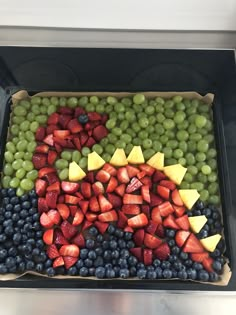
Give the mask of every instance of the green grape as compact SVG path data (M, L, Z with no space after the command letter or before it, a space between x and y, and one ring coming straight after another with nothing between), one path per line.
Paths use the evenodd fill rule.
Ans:
M54 96L53 95L50 99L51 104L55 106L58 106L59 105L59 101L58 97Z
M34 186L34 185L33 181L27 178L22 180L21 179L20 186L21 188L27 191L32 190Z
M44 115L45 114L47 114L47 106L40 106L40 113ZM50 105L48 106L53 106L54 108L54 105Z
M184 153L187 152L188 146L187 142L185 141L180 141L179 144L179 149L181 149ZM176 139L175 141L177 142Z
M126 143L122 140L118 140L115 145L116 148L121 148L125 149L126 145Z
M45 97L43 97L42 100L42 105L47 106L51 105L50 104L50 102L49 98Z
M68 167L69 164L67 160L62 159L58 159L55 163L56 168L61 170Z
M19 142L19 138L17 137L16 137L12 138L13 145L14 143L15 145Z
M137 122L133 122L135 123L131 123L133 124L131 125L133 130L137 133L141 130L141 128ZM121 132L122 134L122 131L120 130L122 129L116 128L119 129Z
M85 107L88 102L88 97L86 96L82 96L79 100L79 105L83 107Z
M131 107L134 109L135 113L141 113L142 111L142 107L138 105L135 104Z
M180 141L186 141L188 139L189 135L186 130L179 130L176 135L177 139Z
M84 157L87 157L90 152L91 154L91 152L90 148L86 147L83 147L81 152Z
M116 147L112 144L108 144L105 148L105 152L111 155L113 155L116 149Z
M217 153L215 149L214 148L210 148L207 152L206 155L208 159L215 158Z
M147 118L148 119L146 114L143 112L141 112L137 114L138 119L145 118L146 119Z
M172 165L177 164L177 160L173 158L169 158L167 159L166 159L165 163L168 167L168 165Z
M73 161L77 163L80 161L81 157L81 153L78 151L76 150L72 152L72 161Z
M169 119L165 119L163 122L163 126L166 130L171 129L173 129L175 126L175 124L173 120Z
M213 129L213 123L209 120L207 120L205 127L206 130L208 131L212 131Z
M176 106L177 111L184 111L185 109L185 104L181 102L179 103L177 103Z
M20 140L25 140L25 136L26 138L24 131L19 131L19 132L18 136Z
M187 142L188 151L191 152L195 152L197 147L197 143L194 141L191 140Z
M117 120L117 113L115 112L111 112L109 115L109 117L110 119Z
M30 141L34 141L35 139L33 132L28 130L28 131L25 132L26 141L27 139L30 143Z
M17 170L15 176L20 179L24 178L26 173L26 171L22 168L21 168Z
M165 158L171 158L172 156L173 150L172 149L168 147L164 147L162 150L162 151L164 154Z
M12 178L9 184L9 186L13 188L17 188L20 184L20 182L19 178L13 177L15 178Z
M183 123L184 119L185 119L186 115L185 113L181 111L177 111L174 116L174 118L173 118L175 123L178 124Z
M18 187L16 191L16 195L19 197L23 196L25 194L25 190L20 187Z
M6 149L12 153L15 153L16 152L16 148L13 142L10 141L6 143Z
M187 182L186 181L182 181L180 185L180 188L183 189L189 189L190 188L190 184Z
M162 144L166 144L168 141L169 140L167 136L166 135L162 135L161 137L160 135L160 141Z
M100 141L100 145L104 148L109 142L108 138L104 138Z
M87 159L88 161L87 157L82 157L79 162L79 166L83 169L85 169L87 166Z
M62 181L68 179L69 175L69 170L70 169L66 168L62 170L61 170L58 175L61 181L62 179Z
M25 152L24 155L24 159L27 160L31 161L33 156L32 152Z
M207 160L206 159L206 154L202 152L197 152L196 155L196 160L199 162Z
M193 177L192 174L191 174L188 172L187 172L184 177L184 180L189 183L191 183L193 181Z
M39 115L37 116L36 117L36 122L38 122L40 124L45 124L47 121L47 116L45 115ZM33 123L31 123L31 127L32 126ZM32 128L31 129L31 131L33 131Z
M212 170L216 170L217 166L217 161L215 159L211 159L207 161L207 163L211 169Z
M20 140L16 146L18 151L25 151L27 147L28 143L27 140Z
M96 96L91 96L89 100L91 104L96 105L99 103L99 98Z
M145 128L149 125L149 121L148 118L144 117L142 118L140 118L138 122L141 128Z
M14 158L17 160L18 159L23 159L24 157L24 152L23 151L19 151L14 154Z
M174 158L178 159L183 157L183 151L179 149L175 149L173 153Z
M153 140L153 148L156 152L160 152L162 149L162 145L160 141L155 140L154 142Z
M138 133L138 137L142 140L149 138L148 137L148 132L146 130L142 130Z
M148 115L153 115L155 111L155 107L154 106L150 106L150 105L145 108L145 113Z
M127 133L125 133L120 136L120 140L124 141L126 143L131 143L132 139L133 136L134 138L136 134L134 133L132 129L129 130L128 128L126 131ZM128 131L129 133L130 131L132 135L128 134Z
M154 132L151 134L149 134L149 137L152 141L159 140L159 138L160 136Z
M154 107L158 104L157 103L156 101L152 99L151 101L150 99L148 104L151 106L155 106Z
M207 175L211 174L211 170L212 171L210 166L208 165L203 165L201 169L202 173L206 175Z
M109 162L111 159L111 155L108 153L104 152L102 155L103 160L105 160L105 162Z
M32 162L30 161L23 161L22 166L26 171L30 171L33 170L34 167Z
M160 97L156 97L155 100L157 104L165 105L163 104L165 104L165 100L164 99Z
M119 103L117 102L114 106L114 108L115 112L120 113L125 112L125 107L123 103Z
M183 102L186 108L188 108L192 106L191 101L188 99L183 99Z
M169 109L174 107L174 102L171 100L167 100L165 103L165 108Z
M127 106L133 105L132 104L132 100L130 98L126 97L125 97L121 99L122 104L123 104Z
M165 131L164 127L160 124L156 124L155 126L155 130L158 135L162 135L166 132Z
M174 96L173 99L174 103L178 103L182 102L183 98L182 96L178 95Z
M169 108L166 108L164 112L165 117L169 119L173 118L175 114L173 110Z
M209 196L209 200L208 198L209 203L216 205L220 203L220 197L216 195L213 195Z
M175 139L175 132L171 130L166 130L165 135L170 139ZM154 133L154 130L153 131Z
M193 165L189 165L187 168L189 173L194 176L197 175L198 171L198 168L197 167Z
M215 182L211 183L210 183L208 187L208 190L210 195L213 195L217 193L218 189L219 188L217 183Z
M12 119L13 124L15 124L19 125L23 122L25 121L25 117L21 116L14 116Z
M163 122L166 118L162 113L158 113L156 117L157 122L159 123L163 123Z
M117 98L112 96L108 96L106 100L108 104L112 105L116 104L118 100L117 99ZM124 101L121 103L124 104Z
M120 125L120 129L123 131L125 131L129 126L129 122L127 120L123 120Z
M34 141L32 141L28 143L27 147L27 151L30 152L34 152L35 149L37 145L38 144Z
M6 163L4 166L3 171L4 175L10 176L13 175L14 171L14 170L11 164L10 163Z
M200 104L198 108L199 112L204 113L209 112L211 110L210 106L206 104L202 104L201 106Z
M10 187L9 184L11 180L11 177L9 176L4 176L2 179L2 184L3 188L9 188Z
M210 144L214 142L214 136L211 134L206 134L208 135L204 135L203 138L205 140Z
M53 113L56 112L56 108L57 109L55 105L49 105L47 109L45 110L47 111L41 114L45 114L47 113L48 117L49 116ZM45 122L42 121L46 118L43 118L43 115L41 115L41 118L39 119L36 118L36 119L38 122L43 124L44 123L46 123L47 119Z
M178 130L182 130L186 131L187 127L188 129L189 123L187 120L185 120L181 123L176 125Z
M114 135L119 136L122 134L122 129L118 127L114 127L111 131Z
M178 163L182 165L183 166L187 165L186 164L186 159L182 157L178 159Z
M144 103L145 99L145 96L142 94L136 94L135 96L134 94L133 100L134 104L140 105L140 104Z
M19 159L15 160L12 164L12 168L15 170L17 170L22 167L23 161L22 159Z
M203 128L206 124L207 120L204 116L200 115L197 115L195 121L196 127L199 128Z
M41 103L41 98L38 96L33 96L30 101L33 106L35 104L40 105Z
M136 118L135 112L131 111L127 111L125 114L125 119L129 122L131 123L136 121L137 120L137 116Z
M197 146L197 150L200 152L207 152L209 147L209 144L204 140L202 139L198 141Z
M108 114L111 114L109 113L113 112L113 106L111 105L107 105L105 108L105 112Z
M91 112L95 111L95 105L91 103L88 103L85 107L85 108L87 112Z
M30 126L30 130L35 133L39 126L39 123L36 121L32 122L31 122ZM37 117L36 118L37 120Z
M13 124L10 128L11 134L17 136L19 132L19 126L15 124Z
M133 148L133 144L130 143L126 145L125 152L126 155L130 155L129 154Z
M22 106L18 105L14 107L13 112L16 116L26 116L27 112L26 108Z
M146 129L146 131L150 134L154 133L155 131L155 127L151 125L149 125Z
M105 106L103 104L100 104L96 105L96 112L101 113L101 114L105 112Z
M198 133L202 135L203 136L207 135L208 133L208 131L204 128L200 128L202 129L198 129Z
M40 107L36 104L34 104L31 109L31 110L34 114L36 116L40 114Z
M61 152L61 158L68 161L71 161L72 157L72 152L70 151L65 151Z
M26 100L21 100L19 104L21 106L22 106L27 110L29 110L31 106L30 102Z
M205 162L198 162L195 164L199 171L201 171L202 166L205 165Z
M188 165L194 165L195 163L195 156L191 153L187 153L185 157Z
M150 139L144 139L142 143L143 148L146 149L152 148L152 140Z
M205 185L207 183L208 179L206 175L202 173L198 173L197 178L199 181L200 182L204 183Z
M191 101L191 105L195 108L198 108L199 104L199 100L198 99L194 99Z
M167 141L166 146L171 148L172 149L176 149L178 146L178 142L175 140L168 140L168 143Z
M157 104L155 109L157 113L164 113L164 108L162 104Z
M190 184L191 189L195 189L199 191L202 191L204 188L204 184L200 182L195 182Z
M190 124L188 128L188 133L192 134L196 133L197 129L195 125L194 124Z
M27 119L28 121L33 122L35 119L35 114L32 112L31 112L27 114Z
M77 107L78 103L78 99L75 97L69 97L67 101L67 103L68 107L73 108ZM91 101L91 97L90 100L91 104L92 102Z
M196 112L196 108L192 107L190 107L186 109L186 114L189 116L193 114L196 114L197 110Z
M212 173L208 175L208 181L212 183L217 181L217 174L214 172L210 172Z
M27 173L26 178L32 180L33 182L36 178L37 180L38 175L38 171L36 170L31 170L31 171Z
M14 161L14 157L12 152L8 151L7 150L4 154L5 161L8 163L12 163Z
M152 149L150 148L143 151L143 153L144 159L147 160L151 158L155 153L156 152Z
M200 193L200 200L204 202L208 200L209 196L209 192L205 189L203 189Z

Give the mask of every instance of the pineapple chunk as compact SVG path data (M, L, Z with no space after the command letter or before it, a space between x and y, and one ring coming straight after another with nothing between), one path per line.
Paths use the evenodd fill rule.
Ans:
M180 189L179 192L181 198L186 207L190 210L199 198L200 196L197 190L193 189Z
M95 151L89 154L88 155L88 171L96 170L101 168L105 163L105 162Z
M110 165L111 164L115 166L124 166L128 164L128 163L125 153L123 149L117 148L112 157L110 161Z
M69 164L69 180L72 181L78 181L83 179L86 175L86 174L76 162L73 162Z
M213 252L215 249L221 238L221 235L220 234L216 234L212 236L210 236L208 237L200 240L201 243L205 249L211 252Z
M169 179L173 181L175 184L180 185L187 170L187 168L185 168L180 164L176 164L172 165L164 167L164 172Z
M134 146L129 155L127 159L128 162L132 164L143 164L145 162L142 151L141 146Z
M152 156L146 163L154 168L158 170L163 170L164 168L164 153L158 152Z
M207 220L206 216L205 215L201 215L199 216L190 217L188 218L189 220L190 226L193 232L198 233L199 233L203 226L206 224Z

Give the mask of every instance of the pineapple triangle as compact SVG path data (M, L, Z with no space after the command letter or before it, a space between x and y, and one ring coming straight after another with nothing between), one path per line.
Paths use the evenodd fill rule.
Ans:
M127 161L131 164L143 164L145 162L142 151L141 146L134 146L129 155L127 158Z
M164 168L164 153L158 152L152 156L146 163L154 168L158 170L163 170Z
M124 166L128 164L128 163L125 153L123 149L117 148L112 157L110 161L110 165L111 164L115 166Z
M88 154L88 171L91 171L99 169L105 164L105 162L95 151L93 152Z
M78 181L82 179L86 176L86 174L79 165L75 162L71 162L69 165L69 180L72 181Z

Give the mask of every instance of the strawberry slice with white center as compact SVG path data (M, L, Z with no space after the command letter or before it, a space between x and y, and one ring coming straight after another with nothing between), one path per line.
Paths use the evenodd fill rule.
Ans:
M72 194L78 191L79 187L79 184L77 183L70 182L66 181L62 181L61 183L61 187L64 192L67 193Z
M122 204L122 199L121 197L116 195L117 194L108 193L107 195L108 199L112 205L114 209L115 208L121 208Z
M159 224L151 220L150 219L148 226L146 228L146 232L147 232L152 235L154 235Z
M165 260L169 257L170 253L170 249L167 243L162 243L164 244L161 244L158 248L154 250L154 254L156 257L157 258L161 260Z
M145 171L147 175L151 177L154 173L155 171L155 169L151 166L147 164L142 164L138 166L140 167L138 168L142 171Z
M47 248L47 254L50 259L54 259L60 256L59 252L55 244L51 244L53 245L49 245Z
M79 209L78 209L75 214L74 217L72 224L72 225L77 226L81 224L83 222L84 216L83 212Z
M59 195L60 191L60 183L58 182L57 182L53 183L53 184L48 186L47 188L47 192L50 191L54 191L58 193Z
M183 206L179 206L173 205L173 206L175 213L176 216L179 217L183 216L186 211L186 208Z
M152 179L154 183L156 183L160 182L160 181L165 179L167 178L165 174L162 172L158 170L157 169L153 175Z
M178 229L176 230L180 229L180 228L176 222L174 216L171 214L170 214L164 219L163 224L163 226L173 229Z
M138 190L143 184L135 177L133 177L130 182L126 189L126 193L131 193Z
M117 178L120 183L124 183L125 184L129 183L130 180L126 167L120 167L117 171Z
M122 206L122 210L125 214L130 215L136 215L140 213L140 207L141 206L132 204L130 205L124 205Z
M137 176L137 175L140 171L139 169L133 166L129 165L126 166L126 167L128 174L129 178L133 178L133 177Z
M188 231L190 229L190 225L188 217L188 215L185 215L176 219L175 220L175 221L182 230L184 230Z
M48 211L47 214L50 220L56 225L58 225L60 223L61 219L61 217L58 211L53 209L52 209Z
M89 203L89 207L90 211L95 212L99 212L100 210L100 208L97 197L96 196L92 196L94 197L91 197Z
M68 218L70 214L70 210L68 206L64 204L57 204L56 207L58 210L61 216L64 220L68 219Z
M76 235L77 231L77 228L67 221L66 220L62 222L61 226L61 230L65 238L69 240L71 238Z
M146 226L148 224L148 220L145 214L143 213L140 214L135 216L129 219L128 220L128 226L129 226L133 228L138 228Z
M104 192L104 187L102 183L98 181L93 184L92 185L92 189L96 197L97 196L100 194L103 194Z
M106 212L112 209L113 207L113 206L109 200L107 199L106 198L104 195L99 195L98 198L98 200L101 212Z
M181 231L177 231L175 237L176 244L180 247L182 247L183 246L190 235L191 234L190 231L179 230Z
M115 191L116 187L117 189L118 183L118 182L116 178L112 176L110 179L108 184L106 190L107 193L111 193L111 192Z
M92 193L91 188L91 184L86 182L82 182L81 185L81 189L80 187L82 195L87 199L91 198Z
M54 224L54 223L51 219L47 214L48 213L42 213L40 217L40 223L43 227L47 228L51 228Z
M115 192L122 197L123 197L125 193L126 185L124 184L123 184L119 185L119 186L115 188Z
M55 268L59 267L64 266L64 261L62 256L60 256L56 258L53 263L53 268Z
M86 214L87 211L89 206L89 201L85 200L80 200L79 203L79 205L83 213Z
M137 246L142 246L144 241L145 232L144 229L139 229L134 233L133 238L134 242L136 245Z
M167 180L161 180L159 183L159 185L163 186L167 188L172 191L176 189L176 187L175 183L171 182L173 181Z
M141 188L141 193L143 200L147 202L148 203L152 202L151 201L149 186L147 185L143 185Z
M50 245L53 243L54 230L53 229L49 229L45 231L43 235L43 240L45 244Z
M101 171L100 169L96 175L96 180L101 182L102 183L107 183L110 179L111 175L109 173L102 169Z
M63 245L60 249L59 251L60 255L65 256L78 257L80 252L79 248L78 246L74 244L69 244L71 245Z
M65 267L67 270L75 264L78 260L78 259L77 257L65 256L63 258Z
M153 253L151 249L149 249L145 248L143 251L143 255L144 265L147 266L152 264L153 257Z
M99 221L104 222L110 222L117 221L118 219L117 212L115 210L111 210L111 211L106 212L99 215L98 217Z
M110 164L109 163L105 163L102 169L103 170L110 174L111 176L115 176L117 175L117 171L115 167L114 167Z
M166 200L169 200L170 193L170 189L166 187L159 185L157 185L157 192L160 197Z
M108 223L96 221L94 224L97 228L101 234L104 234L106 231L109 225Z
M133 256L134 255L141 263L143 260L143 249L140 247L137 247L133 248L129 249L129 250Z
M84 247L85 245L85 241L84 237L82 233L77 234L72 240L72 243L78 246L79 247Z
M151 217L154 222L158 224L162 223L162 215L161 217L159 206L156 207L152 209Z
M158 207L160 211L161 216L164 217L165 217L174 212L174 209L170 203L170 202L167 201L165 202L158 206Z
M156 248L162 244L162 240L148 233L145 233L144 241L144 245L147 247L151 249L155 249Z
M41 197L44 197L46 193L47 183L47 182L41 179L37 179L35 185L36 194Z
M201 262L199 263L203 262L203 260L209 257L209 254L207 252L204 252L200 253L194 253L190 254L191 259L196 262Z
M181 198L178 190L176 189L172 192L171 196L173 203L177 206L183 206L184 204Z
M123 203L126 204L141 204L143 203L143 199L141 195L125 194L123 198Z
M187 253L200 253L205 251L199 240L197 238L193 233L191 233L186 242L184 246L183 251Z

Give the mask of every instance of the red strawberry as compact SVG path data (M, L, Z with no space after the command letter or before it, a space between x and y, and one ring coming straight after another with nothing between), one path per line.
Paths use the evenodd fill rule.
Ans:
M43 145L39 145L35 148L35 152L40 153L46 153L44 154L48 153L49 149L49 146L45 144L41 144Z
M150 220L148 226L146 228L146 232L148 232L148 233L153 235L153 233L154 235L158 226L158 223L154 222L155 221Z
M107 172L103 170L99 170L96 176L96 180L100 181L102 183L107 183L110 179L111 175Z
M51 220L47 214L48 213L42 213L40 217L40 224L45 228L51 228L54 224L52 220Z
M114 167L110 164L109 163L105 163L102 169L103 170L110 174L112 176L116 176L117 172L116 168Z
M162 240L148 233L145 233L144 241L144 245L147 247L151 249L155 249L156 248L162 244Z
M59 212L56 210L52 209L48 211L47 214L50 220L56 225L58 225L60 222L61 218Z
M79 247L84 247L85 245L85 241L84 237L82 233L77 234L72 240L72 243L78 246Z
M67 127L70 131L73 134L78 133L83 130L83 126L79 123L77 119L75 119L77 118L73 119L68 123Z
M67 205L63 204L57 204L56 207L58 210L60 214L63 219L64 220L65 220L69 217L70 213L69 207Z
M183 246L190 235L190 232L189 231L179 230L181 231L177 231L175 238L176 244L180 247L182 247Z
M204 249L200 242L197 238L193 233L191 233L184 245L183 251L187 253L199 253L204 252Z
M132 205L124 205L122 206L122 210L125 214L132 215L136 215L140 213L140 206L138 205L134 205L130 204Z
M164 226L172 229L180 229L180 228L176 222L175 223L175 219L173 215L171 214L170 214L164 219L163 224Z
M116 178L112 176L110 179L106 189L106 192L109 193L114 191L118 185L118 182Z
M85 215L86 219L91 222L93 222L97 220L97 214L91 212L87 212Z
M119 185L117 188L116 186L115 192L122 197L124 196L126 187L125 184L123 184Z
M46 175L50 173L56 173L56 169L52 167L43 167L45 168L41 168L38 173L38 177L41 178L42 178Z
M69 207L71 216L74 217L78 209L78 207L73 205L70 205Z
M84 181L88 182L92 184L95 182L94 176L94 172L92 171L90 171L90 173L89 171L84 179Z
M79 184L77 183L75 183L64 181L61 182L61 187L64 192L67 193L73 194L74 193L77 191L78 191L79 187Z
M133 228L132 228L128 226L127 225L124 229L124 232L133 233L134 233L134 232Z
M137 174L137 178L141 180L143 178L147 175L145 171L141 171Z
M108 131L106 127L102 125L100 125L96 127L93 130L93 136L98 143L101 139L102 139L106 137L108 135Z
M99 195L98 198L99 203L101 211L102 212L106 212L112 209L113 207L110 201L107 200L104 196L105 195Z
M45 177L47 180L49 184L50 185L51 185L56 182L59 182L59 179L56 173L48 173L50 174L46 174Z
M95 143L96 145L96 142L93 137L89 137L85 144L86 147L91 148Z
M108 222L117 221L118 219L117 212L115 210L111 210L111 211L106 212L99 215L98 217L99 221L104 222Z
M62 258L64 259L64 263L65 267L67 270L75 264L78 260L78 259L77 257L65 256Z
M141 263L143 260L143 251L141 247L137 247L135 248L130 248L129 250L132 255L134 255Z
M52 133L56 130L59 130L61 128L57 125L48 125L46 129L46 133L47 135L54 134ZM43 140L45 138L44 136Z
M126 193L131 193L139 189L143 184L135 177L133 177L130 182L128 186L126 188Z
M158 248L154 250L154 254L158 259L162 260L166 260L170 254L170 249L167 243L162 243Z
M47 191L57 191L55 192L60 193L60 183L58 182L57 182L53 183L53 184L48 186L47 189Z
M158 207L160 211L161 216L163 217L167 216L172 213L174 212L174 210L171 204L169 204L171 203L167 201L165 202L158 206Z
M74 117L77 118L81 115L86 114L86 112L84 108L78 106L77 108L76 106L74 113Z
M141 164L140 166L139 164L139 168L141 171L145 171L148 176L152 176L155 171L155 169L149 165L147 164Z
M173 203L178 206L182 206L184 205L182 200L179 194L179 192L176 188L172 193L171 196Z
M93 131L92 130L99 125L100 125L100 122L98 121L91 121L87 123L86 123L84 127L85 130L88 131L88 135L92 135L93 133ZM87 147L87 144L86 145Z
M141 212L142 212L146 215L149 220L150 218L150 206L148 205L141 205Z
M173 207L175 211L176 216L179 217L184 216L182 215L186 212L186 208L183 206L177 206L173 205Z
M65 197L65 203L72 204L79 204L77 203L81 200L79 198L72 195L70 195L66 194Z
M70 135L70 131L68 130L56 130L53 132L53 136L59 139L63 139L68 138L66 137Z
M169 200L170 192L171 191L167 188L163 186L159 185L157 185L157 192L159 196L166 200Z
M125 183L123 184L129 183L130 179L128 175L128 173L126 167L120 167L117 171L117 178L120 183Z
M126 167L128 174L129 178L133 178L134 177L140 172L139 169L133 166L129 165L126 166Z
M81 209L84 214L87 212L89 204L89 201L84 200L80 200L79 203L79 205Z
M64 265L64 261L62 256L60 256L56 258L53 263L53 268L56 268Z
M61 231L59 230L55 230L55 234L54 243L58 245L65 245L69 244L65 237L63 235Z
M45 196L47 185L46 181L39 179L37 179L35 183L35 186L36 194L41 197Z
M55 145L54 143L55 149L57 153L61 153L62 152L62 148L59 144L55 143Z
M72 115L74 110L66 106L61 106L63 107L60 107L58 111L60 114L67 115Z
M54 124L55 126L59 121L59 114L55 112L53 113L48 117L47 124L50 125Z
M143 251L143 255L144 265L147 266L152 264L153 257L153 253L151 249L144 249Z
M212 267L212 265L214 261L211 257L207 257L209 258L205 258L202 262L203 266L207 271L211 273L211 272L215 272L214 271Z
M89 136L88 135L86 131L81 131L80 134L79 133L81 147L83 147L87 141Z
M135 216L129 219L128 220L128 226L132 227L133 228L139 228L147 225L148 224L148 220L145 214L143 213L140 214Z
M150 192L149 190L149 186L145 185L144 184L141 188L141 193L143 200L149 203L151 202Z
M47 135L44 139L43 142L49 145L49 146L53 146L54 144L54 139L52 134Z
M123 203L126 204L142 204L143 202L142 196L141 195L125 194L123 198Z
M120 208L122 205L122 199L121 197L111 193L108 193L107 195L108 199L112 205L114 209L115 208Z
M44 127L38 127L38 129L36 131L35 135L35 139L38 141L43 141L43 140L45 137L46 131Z
M165 174L162 172L158 170L157 169L153 175L152 179L154 183L160 182L162 180L167 178Z
M101 120L101 115L99 113L95 112L89 112L88 115L89 120L92 121Z
M92 185L92 189L95 195L96 196L100 194L103 194L104 192L104 187L102 183L98 181L93 184Z
M118 219L117 226L118 228L122 228L123 229L127 224L127 220L128 220L124 213L122 211L118 211Z
M207 252L204 252L200 253L192 253L190 256L192 260L196 262L201 262L199 263L203 262L204 259L209 257L209 254Z
M64 195L59 195L58 200L59 205L60 204L64 204L65 200L65 199Z
M39 170L44 167L46 166L47 160L47 156L45 154L39 153L34 153L32 159L33 164L36 169Z
M153 193L150 193L151 200L150 204L152 208L153 207L160 205L163 201L160 197Z
M81 151L81 146L80 139L78 137L74 137L73 140L73 142L78 151Z
M165 230L162 224L159 224L157 227L155 234L159 237L162 238L164 238L165 234Z
M104 234L106 231L109 225L108 223L96 221L94 224L97 228L101 234Z
M70 223L66 220L61 223L61 230L65 238L68 240L74 236L77 232L77 228Z
M176 219L175 220L175 221L182 230L186 230L188 231L190 227L188 216L189 215L185 215Z
M47 212L49 209L45 198L40 198L42 197L38 198L38 212L40 213Z
M133 237L134 243L137 245L135 246L139 246L141 247L143 245L145 233L144 229L139 229L134 233Z
M108 114L103 114L101 118L101 124L104 125L108 119L108 117L109 119Z
M51 244L53 245L49 245L47 248L47 254L50 259L52 259L56 258L60 256L57 248L55 244Z
M144 176L144 177L140 179L141 183L144 185L149 187L150 189L152 186L152 181L150 177L146 176Z
M162 218L160 212L159 206L152 209L151 217L154 222L158 224L162 223Z
M72 225L77 226L81 224L83 222L84 216L83 212L79 209L78 209L75 214L74 217Z
M89 207L90 211L95 212L99 212L100 210L100 208L97 197L96 196L92 196L90 199L89 203Z
M78 246L74 244L71 244L67 245L63 245L60 249L59 251L60 255L65 256L78 257L80 251Z
M65 114L59 116L59 124L63 127L61 128L66 129L68 124L72 118L72 116L68 115L63 115Z
M53 239L54 231L53 229L49 229L45 231L43 235L43 240L45 244L50 245L53 243Z
M167 180L161 180L159 183L159 185L163 186L167 188L172 191L176 189L176 187L175 183L171 182L173 181Z
M57 157L57 152L55 151L49 150L48 154L47 161L49 165L53 165Z
M46 194L46 201L48 205L48 207L54 209L52 208L56 208L58 193L55 191L48 191Z

